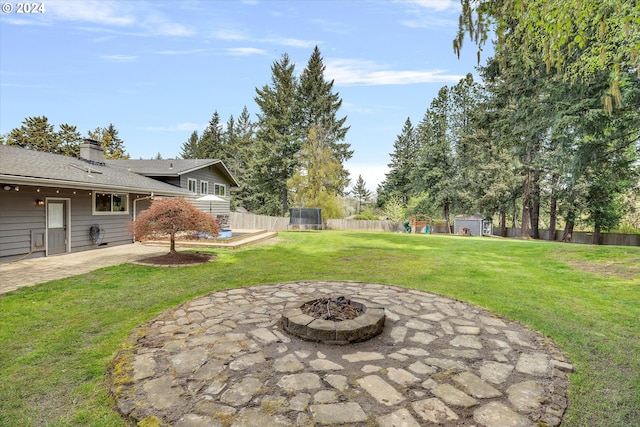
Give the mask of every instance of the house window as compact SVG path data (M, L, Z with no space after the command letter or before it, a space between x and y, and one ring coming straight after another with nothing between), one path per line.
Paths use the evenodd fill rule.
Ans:
M214 187L214 194L217 195L222 196L226 196L226 186L222 184L215 184Z
M193 193L197 193L197 181L194 179L188 178L188 190Z
M208 194L208 181L200 181L200 193L205 195Z
M109 193L93 191L93 214L128 214L129 196L125 193Z

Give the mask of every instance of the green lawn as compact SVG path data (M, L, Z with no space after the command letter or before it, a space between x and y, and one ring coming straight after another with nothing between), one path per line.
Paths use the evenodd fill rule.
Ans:
M639 426L640 421L640 247L598 247L543 242L384 233L329 232L281 233L277 242L234 250L216 249L217 261L201 266L166 269L125 264L0 295L0 426L126 426L114 410L108 394L108 371L112 357L124 345L132 329L166 309L202 294L219 289L295 280L345 280L379 282L425 290L473 303L524 323L552 338L566 353L576 369L571 378L569 407L564 426Z

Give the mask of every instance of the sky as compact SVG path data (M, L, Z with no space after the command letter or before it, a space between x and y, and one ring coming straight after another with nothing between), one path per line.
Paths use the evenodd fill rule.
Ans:
M179 157L182 145L196 129L200 134L216 110L223 122L239 116L246 105L253 121L257 121L256 89L271 84L271 66L288 53L298 75L306 66L315 46L319 47L325 67L325 80L334 82L333 90L343 101L337 117L346 117L349 128L346 139L355 155L344 165L350 172L353 185L360 174L372 192L385 177L395 141L408 117L417 126L442 85L453 86L469 72L476 74L477 52L475 45L467 40L460 58L453 52L452 41L458 29L459 0L315 1L274 0L230 1L44 0L30 13L19 13L20 3L3 0L0 18L0 135L20 126L26 117L46 116L52 125L74 124L85 137L88 131L114 124L131 158Z

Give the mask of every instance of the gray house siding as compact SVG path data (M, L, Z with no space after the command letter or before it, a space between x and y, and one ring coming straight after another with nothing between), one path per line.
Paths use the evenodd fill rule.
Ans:
M237 182L221 161L215 159L187 160L103 160L103 151L97 141L87 140L81 146L81 159L56 154L27 150L19 147L0 145L0 262L23 258L30 258L95 249L107 245L119 245L134 242L129 227L132 220L150 205L149 197L185 197L200 209L217 217L228 218L230 211L229 195L231 186L237 186ZM101 210L119 209L118 203L111 205L111 198L101 196L102 192L110 194L128 194L128 209L125 213L115 212L95 212L93 204L98 203ZM208 181L207 194L216 194L215 185L225 185L223 200L209 203L195 200L204 195L201 186L202 181ZM188 178L194 178L197 184L195 194L188 191ZM95 203L93 195L100 195L100 200Z
M224 216L228 217L230 213L230 200L229 196L230 188L230 184L226 178L210 166L202 169L184 174L180 176L180 186L188 190L188 179L195 179L197 184L197 193L193 194L189 200L200 210L206 213L210 213L214 216ZM201 187L200 185L203 180L208 182L208 194L215 194L214 189L216 184L225 186L225 195L220 197L225 200L219 202L197 201L198 198L207 195L200 191Z
M38 207L37 200L45 201L65 200L70 208L70 222L67 226L70 238L69 252L77 252L94 249L107 245L111 246L132 243L134 238L129 231L129 225L133 218L134 203L137 214L149 207L149 199L142 199L143 195L129 194L129 212L125 214L92 214L93 199L87 190L61 189L20 186L20 191L7 192L0 189L0 261L8 261L24 257L34 258L46 256L46 204ZM92 225L97 225L100 230L98 240L93 243L89 231ZM142 198L135 204L136 196Z
M32 233L34 242L43 245L34 247L33 255L36 257L45 255L44 239L45 225L45 207L36 205L36 192L31 193L26 188L19 192L15 192L11 195L1 189L0 198L0 257L14 257L27 254L31 251ZM44 197L38 194L38 198L44 199Z

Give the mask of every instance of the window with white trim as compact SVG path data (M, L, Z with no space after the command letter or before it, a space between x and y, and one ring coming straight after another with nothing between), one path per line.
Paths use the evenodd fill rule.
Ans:
M129 214L129 195L126 193L114 193L93 191L93 214Z
M217 195L222 196L226 196L226 185L222 184L214 184L214 194Z
M207 195L208 193L208 181L201 180L200 183L200 193L204 195Z
M188 178L188 190L193 193L197 193L197 181L196 179Z

